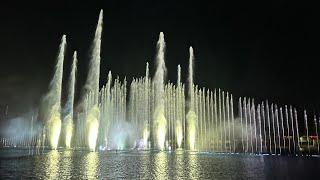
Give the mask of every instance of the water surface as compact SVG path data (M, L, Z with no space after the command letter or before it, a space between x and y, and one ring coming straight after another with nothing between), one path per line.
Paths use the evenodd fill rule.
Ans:
M263 156L251 155L202 153L181 151L171 152L146 152L142 151L118 152L95 152L73 151L50 151L44 154L40 155L27 156L27 152L10 152L1 150L0 153L0 175L1 179L96 179L112 179L116 178L125 179L311 179L309 178L319 179L320 177L317 172L320 168L320 162L318 157L297 157L275 156Z

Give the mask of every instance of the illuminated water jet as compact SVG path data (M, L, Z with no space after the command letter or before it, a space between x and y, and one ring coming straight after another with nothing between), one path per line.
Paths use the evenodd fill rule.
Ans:
M49 139L50 147L53 149L57 149L60 135L61 129L61 119L59 109L58 111L59 107L58 106L54 106L53 109L53 111L49 121L47 123Z
M65 107L67 112L66 114L67 114L64 119L65 137L65 146L68 148L72 147L71 146L71 142L73 131L73 125L74 127L73 120L73 112L74 102L75 84L77 60L77 52L75 51L73 55L73 61L71 69L69 80L68 99Z
M88 114L87 118L88 138L88 145L90 150L95 151L97 139L98 135L99 123L100 112L98 107L97 106L93 106L95 107L92 107Z
M101 40L103 20L103 10L101 10L99 16L99 18L96 30L92 48L92 52L90 61L89 66L89 70L87 80L85 86L85 90L90 94L89 99L90 97L90 101L85 101L90 104L85 105L87 106L87 112L86 123L88 127L88 134L87 132L88 140L88 145L90 149L94 151L95 149L97 138L98 138L99 122L100 111L98 106L99 88L100 66L100 62Z
M174 119L175 119L175 135L178 148L180 148L182 147L183 135L184 134L183 129L183 121L182 123L183 118L182 107L184 110L183 101L183 97L181 96L182 92L181 75L181 69L180 65L178 65L177 70L177 84L175 96L175 101L176 101L175 105L176 111Z
M57 58L57 64L56 64L54 76L50 83L49 87L49 91L45 97L44 100L47 104L45 111L46 115L47 115L48 119L46 123L46 127L48 135L50 147L55 150L58 146L61 128L61 112L60 114L61 106L61 92L62 86L63 64L66 44L66 37L67 36L63 35L61 41L59 49L58 57Z
M149 126L150 128L149 115L149 95L150 97L149 88L149 64L147 61L146 66L145 78L144 90L144 103L146 107L144 109L144 118L143 118L145 122L144 121L143 138L143 144L145 149L149 148L148 147L148 141L150 133Z
M189 89L188 93L189 97L189 110L186 117L188 128L188 133L189 149L191 150L195 150L196 128L197 116L195 112L194 97L194 93L193 74L193 64L194 58L193 49L191 46L189 49L189 78L188 76Z
M167 120L164 114L165 107L164 106L164 81L166 70L164 55L165 51L165 47L164 34L161 32L159 36L159 39L157 43L157 50L156 61L157 67L156 72L154 77L155 91L155 110L153 115L154 123L156 131L156 136L157 146L160 150L164 149L166 133Z
M75 52L73 59L69 82L68 94L63 121L63 130L64 134L60 135L61 125L61 85L63 69L63 63L66 41L64 36L62 37L54 76L50 84L49 91L44 99L44 104L38 119L43 119L45 126L38 129L32 119L30 128L31 134L28 138L12 136L0 139L0 145L9 146L21 146L36 147L36 152L43 151L48 146L53 149L57 149L60 136L65 140L65 146L95 151L97 146L101 150L146 149L167 150L184 149L230 153L240 152L244 153L297 154L301 152L309 154L314 153L314 148L319 155L319 124L315 116L312 124L307 122L307 112L303 112L305 119L303 128L307 130L300 137L302 125L299 129L298 113L295 108L285 106L285 109L272 103L269 108L268 101L256 104L252 98L240 97L238 110L233 111L233 94L219 89L211 90L194 84L194 72L193 68L194 56L193 48L189 47L189 61L188 90L185 92L185 85L182 81L180 64L177 70L177 84L165 80L166 71L165 60L165 47L164 34L160 33L157 44L156 71L152 80L149 76L149 66L147 62L145 75L141 77L134 77L130 83L130 90L127 90L127 79L122 80L116 75L114 80L109 70L107 83L99 90L101 38L103 13L101 10L90 55L88 75L79 105L75 110L73 106L75 90L75 75L77 58Z

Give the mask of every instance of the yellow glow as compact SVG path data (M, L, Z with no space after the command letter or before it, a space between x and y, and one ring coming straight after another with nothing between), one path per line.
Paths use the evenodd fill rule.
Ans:
M46 174L45 180L46 179L52 180L54 179L58 179L59 171L59 167L60 155L58 151L55 150L51 150L47 155L47 160L46 158L44 167L41 168L45 168Z
M61 157L60 163L60 167L62 170L60 172L60 176L59 174L60 178L62 175L63 179L72 179L73 177L72 175L73 167L72 163L73 159L73 151L71 150L65 150L67 151L63 151L63 152L60 157Z
M189 149L191 150L195 150L196 131L196 124L195 126L197 118L197 117L194 111L189 111L186 117L188 122L188 131L189 145Z
M158 131L158 145L160 150L164 150L165 134L166 129L165 125L161 124L160 126L159 124Z
M185 165L186 167L185 157L183 153L185 153L185 151L175 151L175 155L176 159L175 157L174 160L175 158L174 163L176 167L177 168L174 168L176 173L173 173L175 176L172 177L172 179L178 179L185 176L184 174L186 173L185 170L186 172Z
M49 135L50 137L49 136L50 145L52 149L57 149L61 129L61 125L60 112L56 112L58 111L54 112L53 112L51 117L49 121L48 120Z
M194 166L199 166L198 157L198 155L197 154L189 153L187 160L187 167L186 167L188 174L189 177L186 179L196 179L194 178L199 177L199 173L198 169L200 168L194 168Z
M154 116L155 117L157 137L158 148L161 150L164 150L165 145L166 127L166 119L164 115L164 107L162 106L158 106L160 107L156 108Z
M94 106L89 112L87 117L88 137L88 145L90 149L90 150L95 151L98 134L99 125L99 121L98 121L100 113L99 108L96 106Z
M147 149L148 147L148 142L149 132L147 127L145 127L143 133L143 137L144 149Z
M68 117L65 128L66 134L65 133L66 137L66 141L65 142L66 148L71 148L71 142L73 130L73 126L72 122L71 117Z
M97 172L99 160L97 152L91 152L89 153L88 153L84 159L84 164L86 164L86 173L85 173L87 177L84 179L97 179Z
M180 124L176 127L176 136L177 140L178 148L181 148L181 146L183 138L182 128Z
M154 173L155 177L153 178L158 179L169 179L168 174L168 168L167 153L165 152L160 152L156 154L155 157L154 161L155 165L155 175Z

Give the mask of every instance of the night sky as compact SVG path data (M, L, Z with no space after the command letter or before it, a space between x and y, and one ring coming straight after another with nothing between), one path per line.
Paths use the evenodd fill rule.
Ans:
M124 2L105 0L97 3L89 2L72 2L67 0L36 3L28 2L24 4L0 2L0 111L3 112L5 105L9 105L9 116L13 117L21 115L37 107L42 96L47 90L49 82L52 76L60 40L63 34L67 34L67 55L65 61L65 75L68 75L73 51L77 49L79 57L77 92L79 92L86 77L89 51L97 22L100 9L104 9L104 18L100 85L105 84L108 71L112 69L113 75L118 74L122 80L126 75L130 82L133 76L138 77L144 75L146 62L150 61L152 75L154 71L153 64L159 32L164 31L167 46L166 63L168 70L168 80L176 82L176 66L181 63L183 80L187 79L188 49L191 44L195 51L195 83L212 89L219 88L232 92L236 98L240 96L254 97L257 102L267 99L280 105L291 104L301 109L306 108L309 112L320 111L319 60L319 27L318 9L315 4L308 4L303 1L295 3L291 1L269 1L256 3L240 1L202 2L197 1L191 2L156 1L144 0Z

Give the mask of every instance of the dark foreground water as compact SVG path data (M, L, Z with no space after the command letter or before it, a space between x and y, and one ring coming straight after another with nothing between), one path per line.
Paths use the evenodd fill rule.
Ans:
M216 179L320 179L320 158L314 157L296 157L274 156L232 155L206 153L184 152L185 151L171 152L97 152L65 151L51 151L41 155L27 156L25 152L14 152L6 150L0 150L0 179L116 179Z

